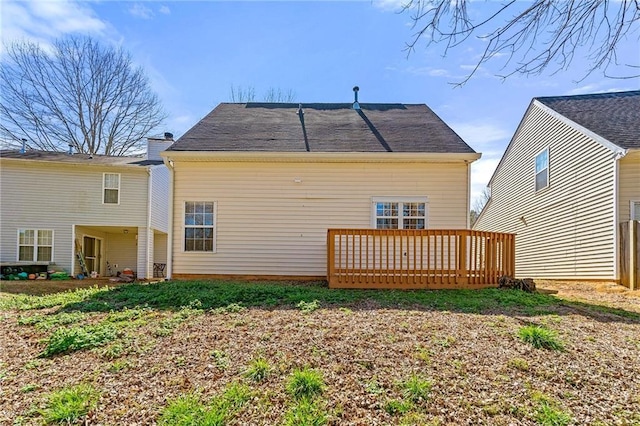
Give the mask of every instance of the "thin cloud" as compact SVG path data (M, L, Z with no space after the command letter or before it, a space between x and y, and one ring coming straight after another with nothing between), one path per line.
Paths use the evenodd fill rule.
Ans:
M164 5L159 8L159 13L166 15L169 15L171 12L170 8L168 6Z
M372 0L373 6L379 9L386 11L397 11L402 10L405 6L409 4L409 0Z
M5 1L1 10L3 14L2 21L2 42L9 42L24 39L38 43L46 48L50 40L65 34L78 33L102 36L109 31L110 26L104 21L98 18L91 8L74 1L39 1L23 2Z
M127 11L133 16L139 18L148 20L153 18L154 14L152 10L144 5L139 3L134 3Z

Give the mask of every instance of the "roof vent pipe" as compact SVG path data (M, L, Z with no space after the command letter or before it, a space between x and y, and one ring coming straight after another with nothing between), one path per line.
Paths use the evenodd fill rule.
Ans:
M27 139L23 138L22 140L21 138L22 144L22 148L21 146L20 154L22 154L26 153L26 149Z
M360 106L358 102L358 94L359 88L360 87L357 86L353 87L354 95L354 101L353 106L352 106L354 110L359 110L360 108Z
M169 132L165 132L164 135L165 140L171 140L172 142L173 138L173 134Z
M69 155L73 155L73 144L68 144L68 153Z
M299 103L299 108L298 106L297 114L300 116L304 115L304 111L302 107L302 105L303 104Z

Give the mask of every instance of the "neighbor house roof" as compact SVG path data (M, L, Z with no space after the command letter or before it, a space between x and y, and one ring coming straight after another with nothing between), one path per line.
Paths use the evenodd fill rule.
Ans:
M141 157L109 156L103 155L73 154L69 154L65 152L50 151L28 150L22 154L19 150L0 150L0 158L5 159L32 161L54 162L72 164L126 166L150 166L163 164L162 160L147 160Z
M625 91L627 92L604 93L570 96L540 97L535 99L567 118L622 148L629 149L635 149L640 148L640 91Z
M475 153L470 147L426 105L386 104L360 104L360 109L353 109L352 104L311 103L307 104L281 103L222 103L175 142L167 151L217 151L282 152L378 152L427 153Z

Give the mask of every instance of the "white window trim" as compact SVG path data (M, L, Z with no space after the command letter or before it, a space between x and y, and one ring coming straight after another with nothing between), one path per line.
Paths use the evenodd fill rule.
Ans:
M55 231L52 229L21 228L20 228L18 228L16 234L16 262L41 263L46 263L48 264L54 261L55 257ZM32 260L20 260L20 231L30 231L28 230L34 231L34 252ZM51 259L47 261L37 261L38 247L38 233L41 231L51 231L51 236L52 242L51 246L43 246L46 247L51 247Z
M550 150L548 146L538 152L534 156L534 177L533 181L534 187L534 192L538 193L539 192L544 190L550 187ZM536 188L536 178L538 174L536 170L536 161L537 157L547 150L546 178L546 186L540 188Z
M102 204L105 205L119 205L120 203L121 191L121 173L118 173L104 172L102 176ZM118 199L117 203L106 203L105 200L105 189L115 189L113 188L106 188L105 185L105 179L107 174L112 175L117 175L118 177Z
M404 203L425 203L425 229L429 229L429 204L428 197L422 196L409 196L405 197L385 196L380 197L372 197L371 202L371 219L370 224L372 229L376 229L376 221L377 217L376 204L380 202L392 202L401 204ZM399 229L403 229L401 220L403 216L399 216ZM399 212L402 210L399 204Z
M630 220L634 220L634 218L636 214L636 209L640 209L640 200L630 200Z
M182 214L181 218L182 224L182 252L192 255L206 255L213 254L217 253L217 220L218 222L217 205L218 205L217 201L211 200L190 200L188 201L184 201L182 207ZM189 227L185 224L186 206L186 202L213 203L213 240L212 251L186 251L186 229Z

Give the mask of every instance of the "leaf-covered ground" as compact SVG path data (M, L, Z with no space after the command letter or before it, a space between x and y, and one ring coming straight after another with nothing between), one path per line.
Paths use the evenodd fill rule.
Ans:
M97 289L35 297L0 293L0 424L42 424L51 392L81 384L91 386L100 396L80 422L107 425L149 425L168 420L168 409L180 397L190 396L210 407L235 383L248 387L250 396L225 414L222 422L231 425L330 424L340 425L445 424L529 425L535 424L640 425L640 328L639 299L612 291L613 299L591 301L586 290L578 302L563 299L562 286L544 283L545 289L558 291L558 296L492 289L475 291L340 291L327 289L320 283L308 285L263 283L175 282L124 286L111 290ZM319 373L322 381L321 391L310 400L298 399L287 390L294 372L305 369ZM518 336L520 328L536 324L554 334L565 350L536 349ZM258 359L266 375L253 374Z

